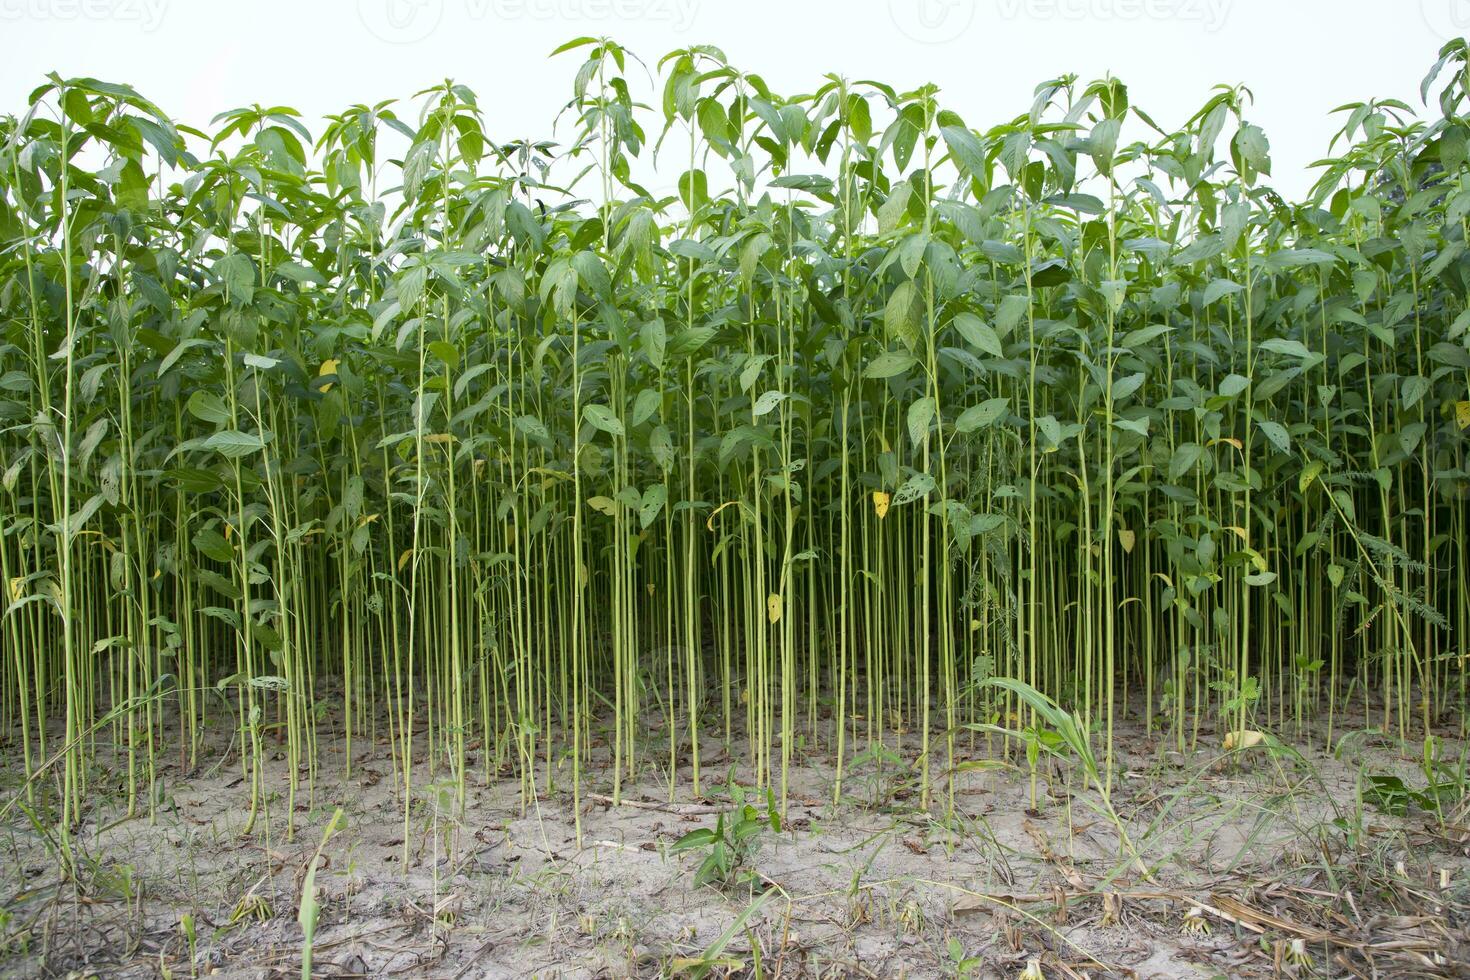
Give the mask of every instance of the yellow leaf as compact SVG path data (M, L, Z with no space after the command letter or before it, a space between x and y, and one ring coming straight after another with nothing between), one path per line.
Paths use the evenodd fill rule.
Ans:
M426 443L439 444L451 443L455 440L455 436L451 433L434 433L423 436Z
M733 506L738 502L735 501L727 501L712 511L706 523L707 530L714 532L714 518L722 511L728 507Z
M595 496L590 498L586 501L587 505L594 510L607 516L614 516L617 508L616 502L606 496Z
M1119 542L1125 553L1131 553L1135 545L1136 535L1134 531L1127 529L1123 529L1118 532Z
M1242 730L1230 732L1226 735L1222 744L1224 751L1231 751L1256 747L1264 743L1266 739L1265 733L1254 730Z
M18 602L23 598L24 577L16 577L9 580L9 588L12 602Z
M397 570L401 571L413 555L413 549L410 548L403 551L397 562Z
M336 374L339 363L339 359L329 359L322 362L318 374L319 377ZM333 383L328 382L321 385L320 390L324 392L328 391L333 387Z
M880 520L884 518L889 509L891 501L891 496L887 492L879 491L873 491L872 498L875 513Z
M767 597L767 609L768 621L772 624L778 623L782 615L782 600L780 595L772 593Z
M1456 421L1460 429L1470 428L1470 401L1460 401L1455 404L1455 413Z

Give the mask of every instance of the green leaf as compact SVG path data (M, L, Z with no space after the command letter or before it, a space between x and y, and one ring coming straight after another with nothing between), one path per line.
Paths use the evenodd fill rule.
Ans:
M550 442L550 434L546 426L539 418L529 415L521 415L514 420L514 427L528 437L544 444Z
M157 376L161 378L188 350L198 347L208 346L209 342L201 338L191 338L181 342L175 347L162 359L157 370Z
M1269 143L1263 130L1255 125L1247 123L1241 126L1235 137L1234 142L1241 158L1252 168L1261 173L1269 175L1271 166L1269 155Z
M657 484L648 488L643 492L639 508L640 526L645 529L649 527L657 517L664 506L667 499L667 487L661 484Z
M928 473L916 473L907 480L894 494L891 501L891 506L898 506L910 503L926 496L936 488L935 479Z
M1315 355L1301 342L1284 338L1271 338L1264 341L1259 345L1260 349L1287 356L1303 359L1309 359Z
M1404 379L1401 386L1401 403L1404 410L1410 409L1422 399L1431 390L1431 383L1429 379L1421 376L1412 376Z
M459 361L459 353L455 346L447 341L438 340L430 342L427 346L428 351L452 370L457 368Z
M1170 460L1169 467L1169 476L1171 480L1177 481L1196 466L1204 453L1204 448L1198 444L1192 443L1183 443L1177 447Z
M775 390L770 390L761 394L754 403L752 411L754 417L761 417L771 412L788 397L786 393Z
M662 402L662 396L660 392L651 388L644 388L636 395L630 418L630 424L636 427L654 416Z
M203 448L215 451L231 459L238 459L262 450L268 440L261 435L234 430L222 430L210 436L201 444Z
M967 342L977 349L998 358L1004 356L1003 345L995 330L973 313L963 312L954 317L954 325Z
M657 371L662 371L665 357L667 342L667 336L662 319L656 317L645 322L639 330L644 352Z
M1232 281L1224 279L1215 279L1204 290L1201 300L1201 305L1207 307L1223 297L1237 293L1243 290L1242 286Z
M1048 448L1055 449L1060 446L1062 438L1062 432L1060 424L1056 418L1050 415L1046 415L1036 419L1035 423L1045 439Z
M1133 432L1140 436L1147 437L1150 429L1151 419L1146 416L1132 419L1120 418L1114 419L1113 423L1115 427Z
M195 547L209 558L222 563L229 563L234 559L235 555L234 549L219 532L209 528L205 528L197 531L192 540Z
M885 379L899 375L909 370L918 363L915 357L907 353L888 351L881 354L868 364L864 372L864 376L871 379Z
M215 425L223 425L230 423L230 413L228 408L220 397L203 389L198 389L190 397L186 405L190 414L202 421Z
M912 403L907 412L907 427L910 440L916 447L921 445L930 428L936 414L936 403L933 397L927 396Z
M912 280L906 280L893 289L885 306L884 322L889 336L901 341L911 352L918 347L920 334L920 318L923 312L923 307L917 288Z
M1121 401L1133 394L1140 388L1145 380L1145 373L1139 372L1118 379L1112 382L1111 393L1114 402Z
M1002 337L1009 336L1029 310L1030 305L1027 296L1023 293L1013 293L1005 297L1001 302L996 313L996 333Z
M911 197L913 188L906 180L895 185L890 193L878 210L879 235L887 235L898 227Z
M956 125L941 126L941 134L958 169L967 176L984 179L988 171L984 149L978 137L965 127Z
M1276 448L1284 452L1290 452L1290 439L1287 429L1279 423L1272 421L1258 421L1257 426Z
M1003 417L1010 409L1009 398L997 397L967 408L958 417L955 424L956 430L962 433L966 433L990 426Z
M617 437L621 437L625 434L623 425L609 408L603 405L594 403L584 406L583 413L584 420L595 428Z
M752 388L764 365L772 359L771 355L762 354L747 357L739 378L740 391L748 391Z
M1230 374L1220 383L1219 394L1227 398L1234 398L1246 390L1250 383L1249 378L1236 374Z
M212 270L218 280L225 288L232 298L243 304L249 304L253 299L256 276L254 263L246 253L235 251L221 258L214 263Z

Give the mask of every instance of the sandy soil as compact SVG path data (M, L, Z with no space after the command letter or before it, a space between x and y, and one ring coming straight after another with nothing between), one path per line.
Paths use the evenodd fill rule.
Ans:
M462 815L454 806L452 785L420 763L407 823L387 748L358 741L350 779L340 744L325 744L314 790L297 798L294 837L286 839L285 762L274 752L269 820L244 837L246 794L226 736L190 771L175 760L161 763L157 812L131 817L100 788L74 839L80 872L63 882L46 842L17 806L0 823L0 974L63 977L300 977L303 931L296 918L303 879L336 806L348 822L327 844L315 878L321 909L314 947L316 977L610 977L688 975L789 977L1019 977L1033 960L1044 977L1470 976L1470 874L1463 812L1388 814L1358 803L1361 773L1395 773L1411 786L1423 784L1413 747L1367 737L1330 756L1304 736L1284 739L1300 756L1258 748L1226 758L1215 732L1203 731L1195 752L1176 752L1162 736L1123 726L1112 804L1149 874L1130 859L1096 789L1083 790L1075 767L1055 762L1043 769L1034 810L1025 769L977 767L955 774L952 813L940 769L930 807L920 807L914 735L888 738L892 758L850 765L836 807L829 750L798 745L786 824L763 834L736 880L721 888L692 883L702 854L671 852L671 843L729 807L726 771L741 781L744 755L707 735L703 798L693 799L686 769L670 804L664 750L649 748L618 806L592 798L612 792L605 766L585 779L580 848L565 784L523 803L518 779L507 774L469 787ZM961 741L962 760L992 759L996 751ZM18 793L12 758L0 806ZM1466 746L1446 736L1443 755L1460 759Z

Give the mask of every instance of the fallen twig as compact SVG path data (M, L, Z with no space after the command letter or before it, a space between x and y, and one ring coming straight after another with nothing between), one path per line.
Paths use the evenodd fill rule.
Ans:
M730 806L706 804L691 804L665 803L625 799L615 801L610 797L601 794L587 793L586 798L594 802L607 806L619 805L639 809L670 813L683 816L714 815L730 811Z

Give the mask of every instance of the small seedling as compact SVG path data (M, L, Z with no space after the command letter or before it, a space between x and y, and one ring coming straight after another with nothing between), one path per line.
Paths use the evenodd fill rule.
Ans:
M971 976L974 970L981 966L985 961L983 957L973 956L967 956L962 945L957 938L950 936L947 942L947 949L950 959L950 965L955 977L962 980Z
M773 791L767 789L764 810L747 801L745 790L733 781L728 785L734 809L717 815L715 827L697 829L686 834L673 844L672 853L703 851L705 856L694 875L694 885L717 884L723 886L755 880L757 876L749 872L747 866L750 859L761 847L761 835L767 831L780 833L781 820Z
M302 980L311 980L313 947L320 906L316 892L316 876L318 865L333 834L346 825L342 809L338 806L324 831L320 844L308 864L303 881L298 912L298 921L303 930Z

